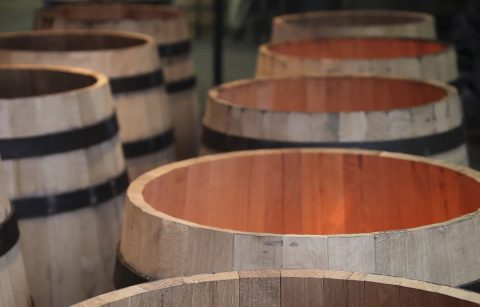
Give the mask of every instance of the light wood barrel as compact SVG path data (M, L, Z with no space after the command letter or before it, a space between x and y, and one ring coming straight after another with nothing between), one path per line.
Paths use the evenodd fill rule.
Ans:
M313 40L261 45L257 65L257 77L263 77L314 74L363 73L398 76L419 79L429 79L447 82L455 81L458 77L455 51L451 45L432 40L400 38L327 38Z
M120 233L122 204L128 183L114 108L107 77L90 71L49 66L35 66L13 65L0 67L0 151L7 192L19 220L21 243L29 284L36 306L64 306L110 290L113 285L111 279L113 272L116 246Z
M480 222L480 174L470 169L418 157L392 153L354 150L286 149L247 151L207 156L161 167L141 176L130 185L126 202L124 223L115 276L117 288L141 281L196 274L232 271L280 268L325 269L353 271L390 275L454 286L466 284L480 279L479 253L480 245L478 238Z
M116 107L120 128L120 134L127 163L129 174L132 179L145 172L162 164L168 163L175 160L173 133L170 112L170 107L163 82L163 76L153 39L141 34L112 31L94 30L51 30L0 34L0 62L9 63L30 63L64 65L88 68L106 74L110 79L110 84Z
M198 152L199 132L199 109L196 90L196 81L191 50L191 37L186 16L181 10L169 6L142 4L120 4L95 3L91 4L65 5L40 10L36 13L36 29L95 28L131 31L144 33L153 36L156 41L158 51L163 63L166 85L166 89L171 101L175 136L177 157L182 159L195 156Z
M276 43L290 41L294 41L330 37L400 37L436 39L435 22L433 15L415 12L387 10L341 10L339 11L320 11L286 15L275 17L272 24L272 36L271 41Z
M13 209L12 209L4 188L5 184L3 176L0 180L0 306L17 306L22 307L33 306L33 302L30 296L22 254L19 245L19 232L17 220Z
M115 291L74 305L78 307L116 306L120 307L141 306L268 306L276 307L321 306L419 306L425 307L480 306L480 294L438 285L395 277L380 276L372 274L316 270L258 270L256 271L240 271L172 278Z
M455 89L441 82L421 81L389 77L356 76L294 77L254 79L231 82L210 90L203 125L202 154L251 149L297 147L331 147L360 148L399 152L432 157L468 166L468 158L463 131L461 102Z

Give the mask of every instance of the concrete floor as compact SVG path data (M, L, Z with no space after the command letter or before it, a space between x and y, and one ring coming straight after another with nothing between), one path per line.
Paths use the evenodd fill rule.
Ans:
M235 42L227 37L225 38L224 59L224 81L229 81L252 77L255 71L257 48L252 42ZM0 32L28 30L32 28L33 13L38 8L42 6L42 0L0 0ZM202 39L194 39L193 44L194 51L193 54L198 80L198 91L201 104L203 106L205 102L208 89L212 87L213 73L211 40L207 38ZM472 167L480 170L480 143L469 143L469 150Z

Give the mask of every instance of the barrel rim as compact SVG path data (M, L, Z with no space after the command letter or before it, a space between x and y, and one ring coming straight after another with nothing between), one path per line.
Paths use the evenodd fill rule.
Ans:
M269 108L255 107L237 104L231 102L224 99L219 98L219 91L235 87L264 82L273 81L297 79L338 79L342 78L387 80L397 82L405 82L420 85L425 85L443 90L445 94L442 99L447 99L454 94L458 96L458 92L455 87L443 81L430 79L418 79L396 76L362 73L347 74L341 73L335 74L310 74L304 75L301 74L288 76L259 77L251 79L242 79L224 83L209 90L207 94L208 99L206 105L212 102L223 105L227 107L233 107L247 110L276 113L288 113L325 114L332 114L358 112L359 111L333 111L311 112L295 110L291 111L277 110ZM405 110L437 103L440 101L430 101L409 108L375 109L367 110L366 112L392 111L397 110Z
M90 53L113 52L119 52L139 48L143 48L146 46L154 46L150 48L155 48L156 46L155 40L153 36L136 32L115 30L91 29L44 29L40 30L35 30L0 33L0 40L17 37L23 37L28 38L32 37L53 36L84 36L88 35L95 36L99 36L114 37L138 41L139 42L131 46L115 48L105 48L90 50L31 50L19 48L4 48L0 46L0 52L5 51L9 51L31 53L55 53L59 52L64 53Z
M109 86L109 79L105 74L89 69L67 66L57 65L23 64L6 64L0 63L0 71L5 70L23 70L54 71L66 74L81 75L95 79L95 82L89 85L83 87L51 93L21 97L5 98L0 97L0 101L27 100L31 100L40 97L48 97L61 96L84 93Z
M450 170L470 178L480 184L480 172L466 167L443 161L430 159L428 158L406 154L381 151L357 149L327 148L295 148L293 149L269 149L251 150L223 153L205 156L172 163L152 170L140 176L131 183L127 191L127 201L142 212L142 213L174 223L198 229L222 232L232 234L240 234L261 237L284 237L317 238L359 237L366 236L379 235L393 232L398 233L423 230L446 226L471 219L480 214L480 208L475 211L442 222L409 228L363 233L332 234L328 235L314 234L276 233L251 232L205 225L174 217L163 212L154 209L151 205L147 203L143 196L144 189L150 182L158 177L179 169L195 164L209 161L231 159L231 158L280 153L338 153L357 154L373 156L377 156L381 158L390 158L413 162L417 162L431 165Z
M280 59L288 60L289 59L311 59L319 61L324 60L338 61L355 60L361 61L364 60L374 61L406 59L421 58L427 56L435 56L454 51L454 47L453 44L444 40L436 39L402 37L369 37L347 36L342 37L330 37L306 39L296 41L274 42L269 42L259 46L259 56L263 55ZM311 42L328 41L339 41L341 40L372 41L376 40L393 41L413 41L425 43L433 43L443 46L442 50L428 53L419 54L415 56L384 57L371 57L355 58L351 57L347 58L325 57L316 58L288 55L272 51L271 48L273 46L295 44L299 44Z
M435 19L433 15L427 13L403 10L396 10L380 9L376 10L372 9L360 9L356 10L352 9L353 10L325 10L299 13L287 14L274 17L272 24L276 26L287 24L303 19L314 19L326 17L336 17L340 18L347 17L354 17L385 16L385 14L392 16L399 17L412 18L411 22L405 22L389 23L385 24L377 23L361 26L355 25L362 28L382 26L383 27L390 27L402 25L406 25L428 23L434 23ZM337 27L334 25L329 25L332 27Z
M466 302L480 303L480 294L443 285L400 277L358 272L352 272L332 270L308 269L271 269L269 270L252 270L223 272L208 274L201 274L184 277L174 277L136 285L106 293L79 303L72 306L104 306L107 304L120 301L136 295L146 294L151 292L174 287L185 286L192 284L201 284L211 282L217 282L237 280L246 278L251 279L274 278L317 279L326 279L378 283L385 286L394 286L428 292L433 292Z
M96 21L129 20L133 19L145 21L159 21L179 19L185 18L185 13L180 9L176 7L168 5L160 5L145 3L128 3L85 3L65 4L61 4L54 7L36 9L35 15L37 20L48 17L51 18L60 18L65 13L73 11L77 12L82 9L97 8L107 9L116 8L120 8L123 10L132 10L136 11L149 9L149 14L153 13L159 13L158 17L143 18L142 14L132 14L134 17L126 18L99 19L87 18L73 18L69 15L69 19L80 21ZM160 16L165 12L172 15L170 16Z

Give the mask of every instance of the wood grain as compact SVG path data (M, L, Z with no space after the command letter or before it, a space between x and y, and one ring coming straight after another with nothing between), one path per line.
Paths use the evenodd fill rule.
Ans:
M478 193L479 174L467 168L425 158L392 153L357 150L329 149L283 149L248 151L213 155L185 161L158 168L142 176L132 183L126 203L124 228L119 252L128 265L151 279L236 270L311 268L344 270L400 276L454 286L476 280L480 274L477 257L480 246L476 239L480 209ZM350 283L355 297L364 295L359 285Z
M432 15L415 12L384 10L342 10L340 11L321 11L284 15L275 17L272 24L272 36L271 41L276 43L280 42L300 40L329 37L399 37L436 39L435 21Z
M50 65L61 65L79 67L90 69L103 73L111 79L136 76L155 72L161 68L153 38L148 36L135 33L101 30L46 30L16 33L7 33L0 35L0 62L7 63L32 63ZM120 127L120 138L124 144L148 140L166 132L172 128L172 121L170 113L170 105L163 84L145 89L115 94L113 98ZM127 158L127 165L131 179L159 165L174 161L173 144L163 149L133 157Z
M35 19L35 29L77 29L81 28L115 30L137 32L153 36L158 45L165 46L191 41L191 37L186 14L177 7L153 4L112 3L82 3L74 6L64 5L38 10ZM175 130L176 142L176 155L181 159L197 156L199 137L199 106L195 86L178 92L169 93L169 98L172 111L173 126ZM167 84L195 77L194 67L191 52L189 51L184 53L161 58Z
M262 271L243 271L201 275L184 278L174 278L126 288L102 295L80 303L73 306L84 307L109 306L137 306L141 302L142 306L177 306L181 301L186 306L196 306L201 301L195 299L201 295L203 299L216 301L218 292L211 291L220 285L228 291L223 292L223 299L229 299L219 304L202 306L332 306L420 306L424 307L449 306L478 306L480 302L480 294L432 284L399 278L358 273L314 270L264 270ZM166 303L165 298L173 300Z

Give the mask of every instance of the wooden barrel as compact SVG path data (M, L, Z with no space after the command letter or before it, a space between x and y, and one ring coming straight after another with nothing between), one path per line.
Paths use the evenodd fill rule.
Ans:
M203 125L202 154L249 149L299 147L329 147L362 148L398 152L432 157L468 166L468 158L463 132L461 102L455 89L441 82L421 81L389 77L358 76L295 77L254 79L231 82L210 90Z
M22 307L33 306L33 302L31 299L26 276L23 258L19 245L19 232L17 220L13 209L12 209L4 188L4 178L0 178L0 189L0 306L17 306Z
M161 167L143 175L130 185L125 208L125 215L115 277L116 287L128 286L141 281L196 274L244 270L281 268L326 269L353 271L390 275L456 286L478 280L480 276L479 258L480 244L478 237L480 221L480 174L470 169L451 165L425 158L392 153L354 150L286 149L247 151L207 156Z
M171 101L175 136L177 157L181 159L196 156L198 151L199 133L199 109L195 87L196 83L191 50L192 49L190 33L186 16L182 11L174 7L148 4L120 4L94 3L96 4L67 5L39 10L36 15L35 28L40 29L91 28L112 29L139 32L153 36L156 40L158 52L162 59L166 84L166 89Z
M113 285L111 279L113 272L116 246L120 233L122 205L128 182L115 113L107 77L90 71L49 66L36 66L14 65L0 67L0 151L7 192L19 220L21 243L29 284L36 306L64 306L110 290Z
M432 40L401 38L326 38L322 39L274 44L266 44L261 46L257 64L257 77L280 76L299 74L318 74L353 73L365 73L400 76L409 78L438 80L448 82L455 81L458 75L455 52L451 45Z
M102 295L75 305L77 307L87 307L116 306L120 307L139 306L250 306L294 307L299 306L420 306L425 307L480 306L480 294L438 285L395 277L389 277L370 274L335 271L311 270L258 270L256 271L238 271L173 278L142 285L134 286Z
M387 10L342 10L340 11L320 11L286 15L276 17L273 21L272 26L272 36L271 40L276 43L290 41L304 40L328 37L400 37L436 39L435 22L433 15L415 12Z
M110 79L110 83L117 111L120 127L120 134L127 163L129 174L132 179L145 172L162 164L168 163L175 160L174 151L173 133L170 114L170 107L163 83L163 76L153 41L150 37L139 34L97 30L49 30L0 34L0 62L9 63L33 63L75 66L89 68L106 74Z

